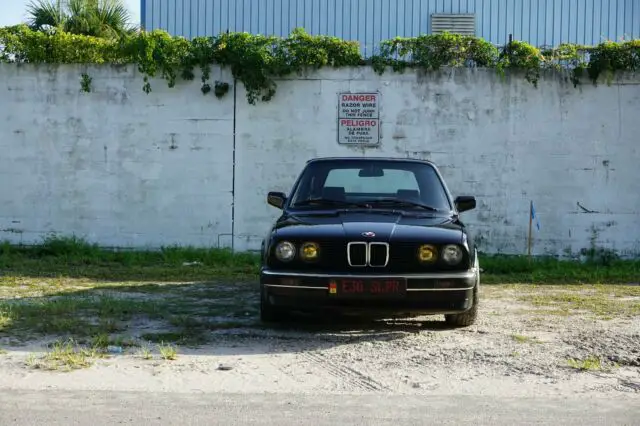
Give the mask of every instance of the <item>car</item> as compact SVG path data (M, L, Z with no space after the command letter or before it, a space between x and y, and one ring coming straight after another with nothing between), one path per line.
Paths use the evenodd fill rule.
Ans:
M405 158L369 157L331 157L308 160L293 185L289 196L282 192L270 191L266 203L282 211L262 241L260 277L260 317L263 322L282 321L294 311L357 314L384 316L444 315L445 322L453 326L468 326L474 324L478 314L480 283L480 267L477 250L459 214L476 208L475 196L460 196L453 198L437 166L429 160Z

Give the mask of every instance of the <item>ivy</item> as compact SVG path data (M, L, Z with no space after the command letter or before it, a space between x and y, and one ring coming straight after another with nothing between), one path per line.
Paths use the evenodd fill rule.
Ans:
M149 78L161 76L171 88L177 84L178 79L194 80L196 68L201 72L201 93L206 95L212 92L219 99L229 92L229 82L215 81L213 89L210 83L212 65L229 68L234 79L244 85L248 102L269 101L276 93L277 79L326 67L345 67L370 66L381 75L388 67L397 73L409 68L433 71L446 67L474 67L493 68L503 76L507 70L524 71L526 80L537 86L541 70L550 68L569 71L571 81L577 86L586 72L594 84L603 74L609 82L617 71L634 71L640 69L640 40L620 42L605 42L595 46L563 44L555 48L542 50L516 39L500 49L480 38L447 33L406 38L398 37L382 42L379 52L368 60L361 57L359 42L347 41L335 37L311 35L298 28L285 38L239 33L223 33L215 37L200 37L189 40L159 30L126 34L117 39L107 39L71 34L58 31L35 31L24 25L0 28L0 62L50 63L115 64L135 64L144 77L142 89L148 93L152 90ZM81 89L90 92L91 78L84 73L81 77Z
M588 65L586 67L589 75L594 83L597 81L600 74L607 74L610 80L615 72L620 71L634 71L640 69L640 40L632 40L622 43L617 43L608 41L602 43L595 49L589 49L589 53L590 57Z
M379 54L372 57L371 61L373 68L382 75L386 67L390 67L395 71L402 71L408 67L413 67L427 70L437 70L443 67L455 67L470 66L489 67L494 66L498 56L498 49L488 42L479 38L446 33L439 35L423 35L413 38L396 38L382 42Z
M130 58L120 50L116 44L110 40L61 32L55 32L49 33L31 30L25 24L16 26L0 28L0 46L4 46L0 54L0 62L54 63L90 63L94 64L111 63L123 63L130 62Z
M499 72L503 73L505 69L519 69L525 71L525 78L536 87L538 82L541 68L544 62L544 57L538 48L521 41L513 40L506 45L497 62L496 66Z

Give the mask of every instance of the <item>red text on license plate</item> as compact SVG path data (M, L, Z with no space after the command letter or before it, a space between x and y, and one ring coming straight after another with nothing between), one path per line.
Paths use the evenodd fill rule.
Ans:
M331 283L329 288L336 288L332 293L345 296L359 296L357 295L368 296L400 295L406 293L406 286L404 281L396 279L342 279Z

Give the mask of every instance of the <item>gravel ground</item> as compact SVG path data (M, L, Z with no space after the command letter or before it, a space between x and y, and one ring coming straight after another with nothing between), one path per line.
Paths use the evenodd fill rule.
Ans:
M439 316L380 323L358 322L319 324L300 319L294 326L266 329L251 326L218 330L211 334L211 342L197 349L179 348L177 360L161 360L156 349L153 359L143 359L134 348L95 362L91 367L68 372L36 370L27 366L29 354L43 350L43 342L33 341L24 346L0 345L6 352L0 355L0 389L48 389L195 392L376 394L380 393L442 395L468 394L490 396L614 396L638 398L640 394L640 316L628 315L605 319L577 310L561 313L517 299L518 293L513 289L485 286L478 324L467 328L447 329ZM136 321L136 328L145 326ZM550 292L539 287L538 292Z

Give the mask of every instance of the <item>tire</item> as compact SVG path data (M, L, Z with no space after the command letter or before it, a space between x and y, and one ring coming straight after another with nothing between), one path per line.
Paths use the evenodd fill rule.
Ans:
M476 287L473 292L473 300L471 309L462 313L458 314L445 314L445 322L450 325L458 327L463 327L470 326L474 324L477 318L478 310L479 294L479 288L476 284Z
M445 314L445 322L449 325L457 327L465 327L473 325L476 322L478 314L480 284L480 273L479 264L476 262L477 272L477 278L475 287L473 291L472 306L469 310L459 314ZM477 253L476 258L477 260Z

